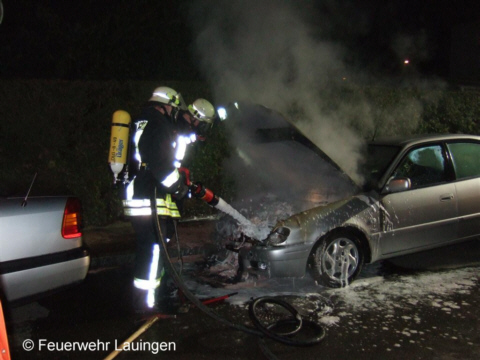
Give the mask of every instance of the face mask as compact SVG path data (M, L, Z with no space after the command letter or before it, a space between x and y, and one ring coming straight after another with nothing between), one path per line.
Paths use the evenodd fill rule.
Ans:
M205 140L206 137L212 125L204 121L200 121L198 125L194 130L196 134L199 138L201 140Z
M179 110L176 115L176 120L177 128L180 133L187 133L193 131L191 130L195 131L194 130L190 123L186 120L184 116L185 112L181 110Z
M173 108L172 110L171 117L176 123L181 116L181 110L180 110L177 108Z

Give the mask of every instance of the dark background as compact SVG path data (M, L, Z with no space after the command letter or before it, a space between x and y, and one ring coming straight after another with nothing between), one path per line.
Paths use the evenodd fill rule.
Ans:
M200 12L194 6L204 7L215 6L216 1L103 0L37 0L3 0L4 18L0 28L0 78L37 78L114 80L203 80L198 68L194 43L198 30L191 26L197 16L208 16L208 11ZM418 42L408 48L404 56L415 63L421 75L448 77L453 29L459 24L480 21L480 1L460 0L371 0L361 1L347 0L331 1L299 1L312 14L312 19L318 18L318 32L317 36L340 43L350 51L346 59L350 66L357 66L375 73L394 75L402 71L391 44L400 35Z
M87 79L104 80L187 79L198 76L192 61L190 50L191 36L185 20L185 8L187 1L118 0L41 0L37 1L19 0L4 0L4 19L0 29L0 77L5 78L36 78Z

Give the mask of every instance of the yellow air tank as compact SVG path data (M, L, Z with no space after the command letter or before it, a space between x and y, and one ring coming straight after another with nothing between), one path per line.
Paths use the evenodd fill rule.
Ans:
M127 162L127 158L129 138L129 131L131 120L131 118L128 112L122 110L118 110L113 113L112 119L111 136L108 160L109 164L114 176L114 185L117 181L118 176L122 171Z

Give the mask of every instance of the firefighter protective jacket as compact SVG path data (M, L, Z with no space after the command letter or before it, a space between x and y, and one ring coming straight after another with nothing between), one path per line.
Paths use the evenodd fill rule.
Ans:
M180 177L178 170L185 155L186 148L189 143L196 141L195 134L182 134L178 132L178 126L174 120L160 112L160 102L148 102L143 109L139 118L135 123L137 128L134 135L135 148L133 150L140 166L135 178L128 184L124 204L124 211L126 216L140 216L151 215L150 198L155 185L157 189L157 215L180 217L180 213L171 195L178 189L179 181L183 181Z

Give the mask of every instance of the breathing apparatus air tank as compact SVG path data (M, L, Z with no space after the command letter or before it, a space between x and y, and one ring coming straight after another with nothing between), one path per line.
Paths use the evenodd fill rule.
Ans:
M116 184L119 175L123 170L128 158L127 153L128 155L129 132L130 128L131 118L129 113L123 110L118 110L113 113L112 119L111 136L108 160L112 172L114 176L114 184Z

